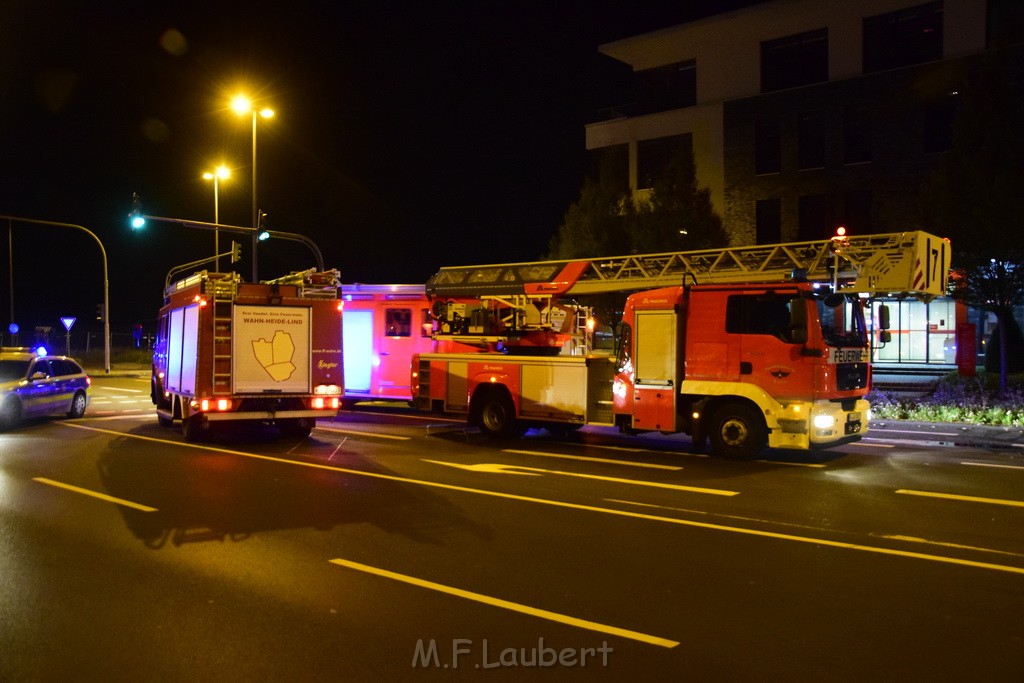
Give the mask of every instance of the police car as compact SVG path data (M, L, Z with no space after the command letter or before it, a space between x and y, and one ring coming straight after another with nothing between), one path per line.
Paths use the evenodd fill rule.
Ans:
M77 362L68 357L47 355L44 347L40 349L0 347L0 430L10 429L26 418L57 415L64 415L74 418L83 417L89 402L91 379Z

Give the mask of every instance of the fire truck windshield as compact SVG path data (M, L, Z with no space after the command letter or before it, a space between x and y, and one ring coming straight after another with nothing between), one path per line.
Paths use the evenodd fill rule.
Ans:
M839 295L832 295L816 302L824 340L827 345L835 347L867 347L867 336L862 303L858 298Z

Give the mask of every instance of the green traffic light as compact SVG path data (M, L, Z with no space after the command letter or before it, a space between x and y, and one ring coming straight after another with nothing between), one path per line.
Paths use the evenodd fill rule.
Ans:
M140 215L132 215L130 218L130 224L133 229L140 229L144 227L146 222L144 217Z
M260 241L265 241L269 239L270 235L269 231L264 230L257 233L257 239Z

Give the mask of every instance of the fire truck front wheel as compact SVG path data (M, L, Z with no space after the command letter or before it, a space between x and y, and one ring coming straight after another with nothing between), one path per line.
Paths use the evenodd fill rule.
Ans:
M767 427L762 416L752 405L741 403L727 403L714 412L707 427L713 453L718 456L733 459L752 459L767 445Z
M486 436L493 438L507 438L513 436L516 432L516 421L514 404L506 392L494 390L485 393L477 398L479 402L475 422Z

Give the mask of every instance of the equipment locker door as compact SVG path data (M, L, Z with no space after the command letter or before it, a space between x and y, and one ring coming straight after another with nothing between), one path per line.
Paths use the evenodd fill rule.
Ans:
M633 426L638 429L675 431L675 394L678 389L675 385L677 342L677 316L673 311L660 310L656 311L637 311L635 323L635 372Z

